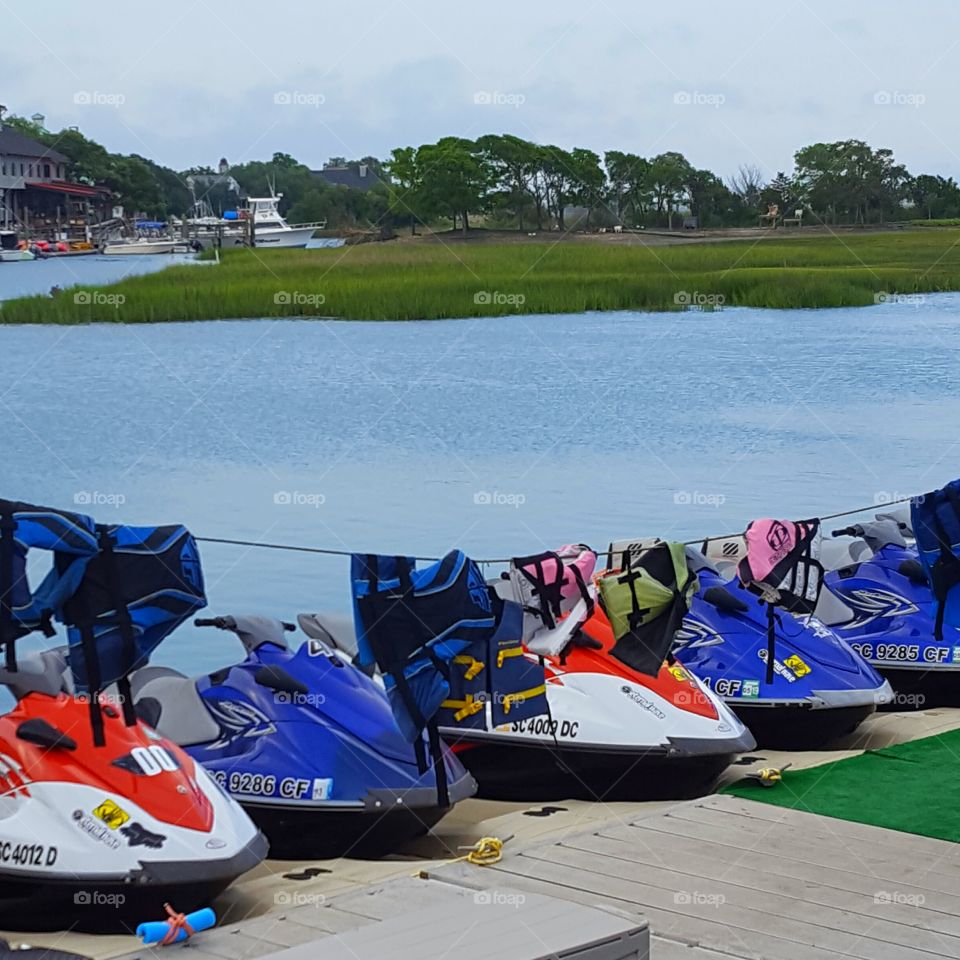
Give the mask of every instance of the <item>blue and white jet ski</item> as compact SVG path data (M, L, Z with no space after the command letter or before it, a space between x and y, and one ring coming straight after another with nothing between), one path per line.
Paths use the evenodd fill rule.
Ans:
M338 652L319 627L306 624L313 635L295 651L289 648L284 634L297 628L274 619L251 616L227 616L196 620L194 625L231 631L237 635L247 654L241 662L195 680L166 667L149 666L133 674L132 689L138 715L163 735L186 749L247 812L270 840L270 856L287 859L382 856L436 824L450 809L438 803L435 770L420 772L413 746L401 737L383 689ZM450 805L473 794L477 784L448 749L445 758Z
M772 683L767 682L768 642L768 612L760 598L742 587L736 577L729 579L701 552L688 547L688 564L701 583L675 641L673 656L722 698L749 728L761 747L811 750L852 731L875 710L893 699L893 689L842 639L814 617L796 617L782 610L775 614L774 669ZM730 559L732 538L717 545L718 555Z
M835 530L823 543L822 558L827 572L816 614L888 679L897 693L897 706L960 705L960 628L944 625L942 642L935 639L936 600L912 539L908 516L903 512Z

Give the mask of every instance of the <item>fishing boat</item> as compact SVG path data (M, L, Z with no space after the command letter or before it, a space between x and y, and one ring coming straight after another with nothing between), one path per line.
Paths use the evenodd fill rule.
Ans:
M272 194L267 197L249 197L246 206L236 211L229 211L219 218L208 213L188 220L187 224L191 228L190 235L204 248L216 246L233 247L250 245L251 232L254 246L258 248L305 248L316 230L325 228L326 221L289 225L279 211L279 204L284 194Z

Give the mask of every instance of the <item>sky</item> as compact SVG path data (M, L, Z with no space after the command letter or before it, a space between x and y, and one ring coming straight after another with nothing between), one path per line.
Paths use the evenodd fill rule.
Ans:
M443 136L509 132L541 143L629 151L648 157L672 149L727 179L742 163L758 167L768 177L791 170L794 151L812 142L856 138L891 149L912 173L931 172L960 178L960 142L955 123L960 74L960 5L954 0L920 0L908 5L892 0L730 0L648 4L635 0L487 0L479 4L417 0L367 0L363 3L167 0L163 5L99 0L92 4L0 2L3 70L0 100L12 114L44 114L48 130L73 125L114 151L143 154L178 170L227 158L233 164L286 152L315 169L332 156L387 156L394 147L434 141Z

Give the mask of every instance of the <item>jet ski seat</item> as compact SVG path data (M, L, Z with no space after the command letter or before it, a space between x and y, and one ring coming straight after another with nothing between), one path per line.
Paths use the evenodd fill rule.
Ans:
M18 700L30 693L34 692L55 696L62 692L69 692L65 683L65 675L68 670L65 648L61 647L18 656L16 672L6 668L0 668L0 684L5 685Z
M142 674L151 670L160 671L139 684L139 693L135 695L135 704L138 715L153 721L151 725L161 734L181 746L189 746L216 740L221 734L221 729L206 707L197 689L195 681L167 668L145 668Z
M861 539L843 539L827 538L822 541L821 550L821 562L826 571L835 570L868 560L873 552L866 542Z
M914 538L914 531L912 526L911 505L907 503L896 509L874 515L878 521L889 520L895 522L904 536Z
M833 626L848 623L855 618L855 612L848 606L830 589L823 589L820 594L813 615L824 624L828 626Z
M321 641L353 658L359 653L355 627L352 616L332 613L302 613L297 615L297 621L301 629L309 638Z

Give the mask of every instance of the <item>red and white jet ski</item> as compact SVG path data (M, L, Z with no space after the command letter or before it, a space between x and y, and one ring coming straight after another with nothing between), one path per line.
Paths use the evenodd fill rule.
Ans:
M756 745L752 735L723 702L680 665L663 666L656 678L634 671L610 655L613 639L610 631L605 639L600 629L573 642L562 658L546 658L549 715L505 725L491 731L442 729L444 737L479 784L478 796L526 801L582 798L596 800L682 799L706 793L728 765Z
M163 918L165 901L184 913L206 905L235 879L265 858L268 843L247 816L184 751L140 722L128 727L117 707L104 705L105 746L94 746L88 700L63 693L65 660L61 651L53 650L21 658L17 672L0 670L0 678L19 699L15 707L0 718L0 928L20 930L81 929L91 931L132 932L140 921Z

